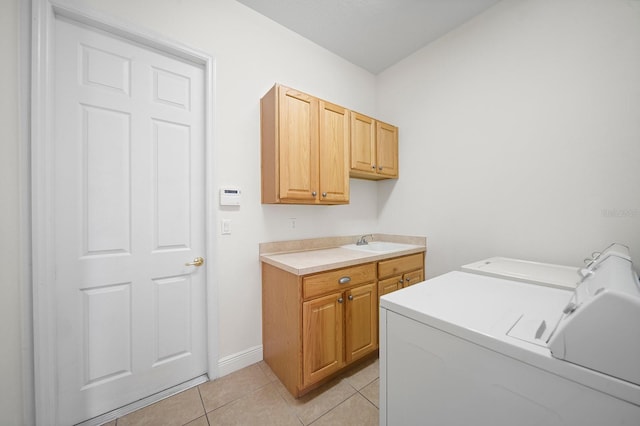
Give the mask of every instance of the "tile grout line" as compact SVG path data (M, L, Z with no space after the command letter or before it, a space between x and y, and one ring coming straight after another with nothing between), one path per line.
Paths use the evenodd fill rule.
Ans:
M330 413L336 409L341 405L345 403L351 398L357 394L359 394L359 391L350 384L349 384L354 390L355 392L347 397L347 398L343 400L324 413L307 425L305 426L311 426L315 423L317 422L321 419L326 415Z
M270 381L269 385L272 385L273 389L281 400L283 401L287 410L293 417L297 419L301 426L305 426L304 422L297 413L294 407L287 402L287 401L280 391L278 390L276 382L277 380L279 383L279 378L278 380L277 377L274 380Z
M368 402L377 410L379 410L379 407L374 404L368 397L358 390L357 393L358 393ZM364 390L364 387L363 388Z
M259 391L262 390L273 383L275 380L270 379L261 367L257 363L255 364L265 376L267 378L267 382L263 385L256 388L251 391L244 393L240 396L221 405L209 411L205 408L204 403L201 392L200 394L208 424L211 426L208 416L208 414L228 406L242 400L250 397ZM198 390L200 393L200 389L198 385Z
M358 389L353 386L346 377L339 377L338 380L343 381L350 387L352 388L354 392L350 394L341 401L336 404L321 414L307 425L302 422L304 426L310 426L320 420L321 418L330 413L348 400L355 395L359 393Z
M197 388L200 399L202 406L204 414L204 416L207 422L207 425L211 426L210 425L210 424L207 413L203 398L200 389L200 385L198 385Z

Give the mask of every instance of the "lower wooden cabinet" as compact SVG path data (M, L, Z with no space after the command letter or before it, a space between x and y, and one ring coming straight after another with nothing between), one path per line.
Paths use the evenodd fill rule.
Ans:
M409 272L403 274L403 288L415 284L419 282L424 281L424 272L423 268L418 270Z
M375 282L355 287L347 290L304 302L302 315L303 325L303 388L310 386L340 370L344 366L374 351L377 347L377 288ZM345 275L350 271L346 270Z
M344 298L342 293L333 293L329 295L311 300L303 303L303 339L302 343L303 353L303 373L302 388L306 387L340 370L344 365L343 349L344 345L343 314Z
M377 286L375 282L357 287L351 289L346 292L347 298L345 302L345 362L349 363L363 357L377 349L378 345L378 309Z
M386 260L378 262L378 298L384 295L417 283L424 280L424 254L414 254Z
M379 297L386 292L395 291L408 284L423 280L424 253L411 255L308 275L300 276L262 262L263 330L263 358L293 396L299 397L358 360L376 351L378 347L378 309Z
M395 276L388 278L384 280L380 280L378 284L378 296L380 297L384 295L403 288L402 281L402 277L401 275Z
M263 283L263 353L264 359L288 390L297 397L312 389L321 382L355 361L375 351L378 347L377 312L378 307L376 269L376 262L304 276L297 276L268 264L262 263Z

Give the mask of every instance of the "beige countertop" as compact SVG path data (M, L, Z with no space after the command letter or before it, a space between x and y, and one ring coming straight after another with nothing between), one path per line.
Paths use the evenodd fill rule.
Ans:
M426 251L426 237L403 236L382 234L373 234L372 242L390 242L406 244L401 250L380 253L355 250L341 247L341 246L354 243L360 236L335 237L301 240L286 241L260 244L260 260L266 263L297 275L304 275L386 259Z

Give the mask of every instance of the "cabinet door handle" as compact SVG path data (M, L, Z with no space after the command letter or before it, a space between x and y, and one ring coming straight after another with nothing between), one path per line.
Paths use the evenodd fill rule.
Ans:
M339 303L343 303L343 298L341 297L337 300L338 302Z
M350 282L351 280L351 278L347 276L343 277L342 277L338 280L339 282L339 284L346 284Z
M401 279L399 281L400 284L404 283L404 281L405 280Z
M378 168L380 171L384 169L382 168L384 167L380 166Z
M372 169L376 170L374 169L376 169L376 165L374 163L372 166Z
M312 194L313 197L316 197L317 193L316 191L313 191Z
M322 194L322 197L326 197L327 195L326 191L325 193L324 191Z
M348 298L348 300L352 301L353 299L353 295L349 295Z
M405 279L407 283L409 283L411 279L409 278L407 278Z

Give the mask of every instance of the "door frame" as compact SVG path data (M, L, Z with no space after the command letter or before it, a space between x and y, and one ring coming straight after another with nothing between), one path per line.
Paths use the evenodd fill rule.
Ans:
M54 32L56 20L64 19L123 38L133 43L181 58L204 68L205 74L205 216L206 298L207 374L211 380L218 377L218 286L215 278L216 262L213 257L216 238L217 211L215 207L214 174L213 169L216 146L213 139L214 104L215 92L215 59L210 55L168 39L164 36L100 14L86 8L73 7L55 0L32 0L31 125L31 208L33 320L35 413L36 424L46 424L57 417L58 398L57 394L56 323L54 290L55 270L55 236L53 230L53 209L55 197L53 181L54 171L53 133L54 120L53 99Z

